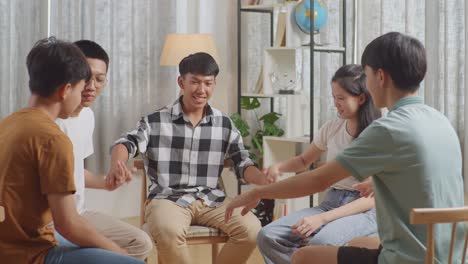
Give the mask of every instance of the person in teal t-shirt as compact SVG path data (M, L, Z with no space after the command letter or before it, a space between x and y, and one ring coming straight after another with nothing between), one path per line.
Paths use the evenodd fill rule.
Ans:
M426 72L426 52L421 42L414 38L394 31L376 38L366 47L361 60L367 78L366 83L376 107L386 107L389 111L388 115L373 122L340 154L332 161L319 168L271 185L258 187L235 198L228 206L226 212L227 221L235 207L244 207L243 213L248 212L261 198L294 198L322 191L329 185L342 179L351 173L356 178L361 181L372 175L374 186L378 228L381 245L378 249L371 249L355 247L310 246L299 249L292 255L292 263L334 263L343 264L362 263L409 264L424 263L426 238L426 225L411 225L408 220L411 208L425 208L459 207L464 205L461 152L459 140L448 119L438 111L424 104L422 98L415 95ZM446 263L450 239L450 225L435 225L436 263ZM463 243L458 243L453 259L460 259ZM457 239L461 240L465 232L457 232Z

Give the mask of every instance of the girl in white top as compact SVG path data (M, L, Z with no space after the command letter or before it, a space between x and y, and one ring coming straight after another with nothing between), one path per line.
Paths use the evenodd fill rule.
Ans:
M376 235L377 229L373 198L360 197L359 191L352 187L359 182L351 176L331 186L323 202L317 207L304 209L281 218L264 227L260 232L257 240L259 248L264 257L266 263L290 263L291 254L301 246L310 245L324 245L343 246L353 238L367 236ZM351 64L343 66L337 70L331 81L332 93L339 118L326 122L319 130L310 146L301 154L288 160L272 165L264 173L277 177L283 172L296 172L306 169L326 151L327 160L332 159L345 148L374 120L381 116L380 111L375 108L365 85L365 76L360 65Z

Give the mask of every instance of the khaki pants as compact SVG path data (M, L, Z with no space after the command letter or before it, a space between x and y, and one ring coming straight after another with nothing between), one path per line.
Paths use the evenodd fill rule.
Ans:
M258 219L251 212L244 216L240 216L240 210L235 210L232 219L227 223L224 222L224 217L226 205L229 201L228 197L221 207L215 208L211 208L207 206L200 200L195 201L189 207L184 208L171 201L164 199L154 199L147 202L145 217L150 231L155 241L158 250L159 258L163 264L183 264L192 263L188 250L186 242L186 235L190 225L200 225L212 227L220 229L229 235L229 240L222 249L217 258L217 263L228 264L238 264L245 263L255 248L257 234L261 227Z
M126 249L130 256L141 259L145 259L151 252L153 245L151 238L142 230L119 220L98 212L86 211L80 215L84 218L101 234L113 241L122 248Z

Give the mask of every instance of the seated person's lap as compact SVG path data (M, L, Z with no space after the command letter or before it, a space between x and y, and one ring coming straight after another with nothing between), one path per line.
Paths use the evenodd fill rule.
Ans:
M257 218L251 212L244 216L240 216L240 210L233 215L234 220L227 223L224 222L224 218L225 208L230 199L227 198L220 207L215 208L207 207L199 200L191 204L189 207L185 208L181 207L175 203L164 199L155 199L148 203L146 210L146 221L149 225L152 234L159 228L167 229L169 225L183 232L184 227L188 228L191 224L196 225L200 225L218 228L230 235L234 232L234 229L239 230L239 226L246 227L242 229L245 231L252 228L252 232L256 234L260 228L260 224ZM162 232L159 229L157 233Z

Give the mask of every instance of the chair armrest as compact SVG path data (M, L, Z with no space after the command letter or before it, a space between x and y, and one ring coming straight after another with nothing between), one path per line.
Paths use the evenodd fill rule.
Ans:
M410 224L421 224L442 223L451 223L464 221L468 221L468 207L460 207L456 208L413 208L410 213Z

